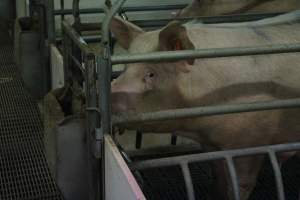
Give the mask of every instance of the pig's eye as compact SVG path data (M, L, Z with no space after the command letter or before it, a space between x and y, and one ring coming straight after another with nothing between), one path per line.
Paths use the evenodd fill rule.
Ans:
M150 90L153 89L155 83L156 75L154 72L146 72L146 73L143 80L145 83L146 89Z
M154 77L154 73L150 72L148 72L147 75L149 78L153 78Z

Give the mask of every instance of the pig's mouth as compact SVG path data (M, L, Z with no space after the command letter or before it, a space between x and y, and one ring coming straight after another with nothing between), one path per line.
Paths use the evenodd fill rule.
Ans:
M136 111L136 105L139 94L131 93L115 92L117 93L112 93L112 105L111 109L113 114L121 114L126 112L127 113L132 113Z

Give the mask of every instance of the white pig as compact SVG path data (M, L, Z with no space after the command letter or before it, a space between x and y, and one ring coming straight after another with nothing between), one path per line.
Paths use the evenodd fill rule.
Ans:
M123 74L112 83L112 109L113 113L125 112L130 113L139 113L187 107L280 99L295 97L300 97L300 60L299 53L289 53L287 54L280 54L204 59L190 59L179 61L159 63L155 62L128 64ZM159 51L190 50L204 48L221 48L293 43L300 42L300 23L291 23L299 20L299 11L291 14L275 17L271 20L246 23L217 25L191 24L182 25L175 21L170 23L160 30L145 32L140 28L130 23L117 18L112 21L111 28L121 46L131 53L143 53ZM179 135L191 138L210 147L210 150L222 150L291 142L300 141L300 114L299 109L288 109L223 115L180 120L143 123L126 125L125 128L142 130L144 132L167 132L176 131ZM239 181L241 199L246 200L255 186L257 175L261 166L263 157L236 158L236 165Z

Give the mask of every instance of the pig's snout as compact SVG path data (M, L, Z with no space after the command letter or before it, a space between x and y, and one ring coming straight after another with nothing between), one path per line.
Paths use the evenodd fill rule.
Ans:
M113 113L116 114L114 113L126 112L128 109L127 102L127 98L125 93L119 92L112 92L111 97L111 103L112 109L111 107L112 113Z

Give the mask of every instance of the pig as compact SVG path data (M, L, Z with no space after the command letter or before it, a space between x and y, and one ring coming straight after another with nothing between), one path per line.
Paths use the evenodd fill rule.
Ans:
M188 107L211 105L228 104L300 97L300 80L299 53L261 55L203 59L189 59L171 62L155 62L127 64L125 70L111 85L112 114L129 113L133 114ZM195 49L235 47L239 47L285 43L295 43L300 41L300 23L291 23L300 20L299 11L289 14L278 16L268 20L260 20L256 22L247 23L217 25L193 24L181 24L176 21L171 22L162 29L146 32L133 24L115 17L111 23L111 30L115 35L120 45L131 53L144 53L160 51L191 50ZM231 114L224 115L142 123L133 123L119 126L128 129L138 129L144 132L175 132L179 135L190 138L206 146L208 151L223 150L259 146L300 141L300 114L299 109L277 110ZM255 185L257 175L261 167L264 156L235 159L241 199L247 200ZM233 199L230 193L227 198ZM230 185L226 191L231 191ZM222 197L217 199L226 199Z
M173 14L176 18L192 17L201 16L223 15L228 14L250 13L259 12L286 12L298 9L300 8L300 2L296 0L193 0L192 3L180 11Z

